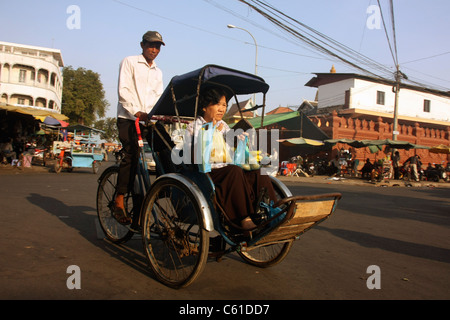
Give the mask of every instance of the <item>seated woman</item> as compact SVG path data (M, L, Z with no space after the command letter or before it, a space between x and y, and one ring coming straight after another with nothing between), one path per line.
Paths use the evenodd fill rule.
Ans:
M247 171L236 165L229 163L224 162L220 163L211 163L211 169L210 176L215 186L216 198L219 204L230 220L235 224L239 225L245 230L249 230L257 228L250 216L254 214L257 203L257 199L261 188L266 188L268 197L272 200L276 202L276 195L269 176L261 174L260 170L255 170ZM193 130L201 130L203 124L212 122L215 127L221 134L222 138L230 129L228 125L222 120L227 108L227 92L221 88L214 87L206 89L202 92L199 101L199 110L200 116L192 123L187 128L190 134L194 134Z

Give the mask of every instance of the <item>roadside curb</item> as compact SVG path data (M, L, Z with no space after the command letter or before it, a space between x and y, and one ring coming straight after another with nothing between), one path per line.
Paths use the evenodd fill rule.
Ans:
M362 186L385 187L404 187L409 188L413 187L418 188L424 187L431 188L450 188L450 182L438 182L422 181L418 182L399 180L389 180L377 182L373 182L359 178L343 178L323 176L303 177L296 177L276 176L280 181L294 183L317 183L339 185L358 185Z
M370 186L377 187L404 187L408 188L413 187L418 188L422 187L435 188L450 188L450 182L431 182L427 181L413 182L401 180L389 180L377 182L373 182L361 179L362 178L345 178L322 176L302 177L304 176L276 176L280 181L299 184L304 183L317 183L339 185L339 184L350 185ZM31 174L47 174L45 173L56 174L53 170L53 163L49 163L45 166L33 165L30 167L14 167L10 165L4 166L0 166L0 175Z

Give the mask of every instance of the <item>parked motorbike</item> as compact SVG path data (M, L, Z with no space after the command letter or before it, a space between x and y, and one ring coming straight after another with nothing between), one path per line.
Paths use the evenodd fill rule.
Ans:
M44 166L46 166L46 160L49 156L47 149L43 147L37 147L34 149L30 149L35 151L32 154L32 163L38 163Z
M409 165L405 165L399 168L399 180L405 180L409 181L413 178L413 174ZM429 180L427 177L426 172L420 167L417 168L419 182L420 181Z
M317 171L314 162L310 162L307 160L305 160L300 166L304 172L306 172L309 176L313 176L317 174Z
M435 167L429 168L426 171L426 177L428 181L432 181L439 182L440 180L447 181L445 182L449 181L449 176L446 171L446 170L442 165L438 164L436 164Z
M315 165L316 173L319 175L327 175L329 171L328 167L328 163L326 160L322 159L318 159L315 161Z

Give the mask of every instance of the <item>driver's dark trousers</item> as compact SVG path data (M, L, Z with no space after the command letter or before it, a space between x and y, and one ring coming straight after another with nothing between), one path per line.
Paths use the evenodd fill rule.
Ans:
M119 171L116 189L117 193L125 194L130 190L134 183L139 156L138 138L134 120L119 118L117 120L119 139L122 145L123 157L119 167Z

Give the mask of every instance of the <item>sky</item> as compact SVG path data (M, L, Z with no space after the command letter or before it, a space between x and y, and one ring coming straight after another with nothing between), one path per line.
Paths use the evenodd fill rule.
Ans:
M248 6L236 0L167 0L161 1L145 0L0 0L1 22L0 41L52 48L61 50L65 66L82 67L98 73L103 84L106 98L109 103L107 117L116 117L118 72L121 60L127 56L141 54L140 42L144 33L149 30L156 30L161 34L165 43L155 63L163 70L164 87L175 76L198 69L207 64L215 64L255 74L256 51L257 47L257 75L263 78L270 86L266 102L266 112L278 107L299 106L304 99L314 100L316 89L304 86L316 73L329 72L333 64L337 72L348 73L362 73L357 69L335 58L325 55L281 30ZM280 11L365 56L381 64L394 72L396 63L389 47L394 48L391 17L387 0L265 0ZM398 62L402 72L415 81L443 91L450 91L450 18L450 0L394 0L395 39ZM374 6L381 9L388 32L387 37L380 18L380 14L373 10ZM243 29L226 28L229 23ZM381 74L387 78L391 74Z

